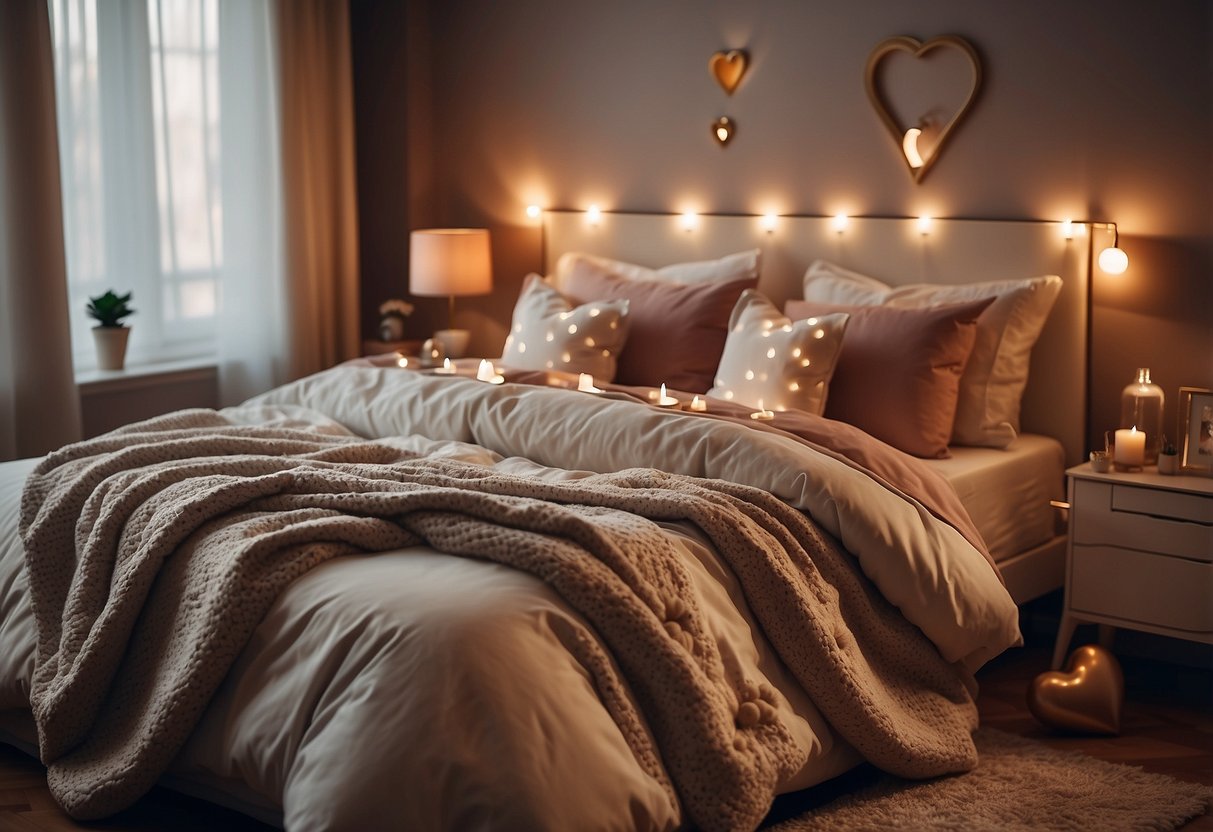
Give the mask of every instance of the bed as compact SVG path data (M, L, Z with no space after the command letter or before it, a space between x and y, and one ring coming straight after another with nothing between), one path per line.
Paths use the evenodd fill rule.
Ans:
M965 770L976 762L969 734L975 725L972 672L1019 639L1015 597L1048 581L1038 563L1054 542L1003 533L988 547L974 522L1001 523L981 501L989 448L922 463L850 424L795 410L755 408L714 379L712 391L669 386L678 407L659 399L655 385L615 384L522 359L523 326L487 377L472 364L446 373L362 360L282 387L225 412L186 411L125 428L39 459L0 464L0 737L50 760L49 783L68 812L82 819L122 809L157 781L288 828L754 828L776 795L823 782L865 760L912 778ZM851 267L885 275L880 263L849 255L882 248L904 268L907 248L931 275L991 276L988 260L1020 274L1062 273L1084 299L1089 239L1077 245L1041 224L938 225L931 238L896 239L904 222L853 220L845 242L822 219L767 234L744 218L705 217L695 233L671 233L671 218L607 214L597 227L566 213L544 218L550 271L564 252L608 255L653 265L711 259L760 244L762 269L752 277L773 303L795 298L807 264L825 253ZM1056 411L1070 407L1036 372L1023 403L1054 439L1022 442L1021 471L1057 454L1072 462L1084 441ZM559 313L580 346L607 357L613 309L609 297ZM1032 579L1015 582L991 560L1023 560ZM1075 300L1065 288L1054 309L1064 336ZM1039 336L1046 349L1069 349L1052 328ZM690 395L702 392L707 412L688 412ZM1003 238L1031 228L1035 242Z

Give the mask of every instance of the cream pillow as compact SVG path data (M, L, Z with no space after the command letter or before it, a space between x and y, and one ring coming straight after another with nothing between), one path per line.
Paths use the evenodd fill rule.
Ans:
M795 409L821 416L825 408L828 385L836 364L848 318L843 312L792 322L757 290L747 290L740 297L733 311L728 334L713 388L708 392L710 396L776 411Z
M575 307L540 276L532 273L525 280L514 309L510 333L506 339L500 362L507 367L534 370L556 370L573 373L590 373L596 380L610 381L615 377L617 356L625 343L627 331L627 301L594 302Z
M761 250L752 249L713 260L678 263L655 269L595 255L578 252L568 252L561 256L557 262L553 283L559 288L563 289L565 277L577 269L589 269L628 280L646 280L685 284L727 282L744 279L758 280L761 262Z
M1029 371L1030 355L1062 286L1061 279L1053 275L1023 279L951 285L925 284L893 286L818 259L807 270L803 286L806 301L847 305L878 305L907 308L924 308L990 298L994 300L978 318L975 345L962 375L952 436L952 444L1005 447L1017 436L1021 401Z

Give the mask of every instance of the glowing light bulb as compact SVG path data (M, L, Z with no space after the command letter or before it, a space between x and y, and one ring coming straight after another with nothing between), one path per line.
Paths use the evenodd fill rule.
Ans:
M1061 224L1061 230L1064 238L1067 240L1073 239L1074 231L1073 223L1071 219L1064 219Z
M535 219L541 215L541 209L539 205L535 204L531 204L526 207L526 214L528 218Z
M697 227L699 218L697 214L692 211L682 213L681 218L681 225L684 230L691 231Z
M840 213L833 216L831 223L833 230L841 234L847 227L849 223L849 218L846 214Z
M1103 249L1098 256L1098 263L1101 270L1108 274L1118 275L1126 271L1128 264L1128 260L1127 253L1115 246Z
M761 219L761 225L763 229L769 233L774 231L778 222L778 218L776 214L772 213L766 213Z
M928 215L924 215L917 218L917 228L919 233L923 235L929 234L932 226L932 218Z
M586 211L586 219L589 224L593 226L596 226L600 224L602 216L601 210L597 204L591 204Z
M904 135L902 143L903 152L911 168L918 169L924 165L924 161L918 149L918 140L922 133L921 128L913 127L908 129Z

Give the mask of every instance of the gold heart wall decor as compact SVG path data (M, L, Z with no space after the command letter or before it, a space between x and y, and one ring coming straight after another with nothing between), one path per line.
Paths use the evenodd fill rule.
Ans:
M1115 657L1104 648L1094 645L1079 647L1071 654L1063 671L1050 671L1038 675L1030 685L1027 696L1029 709L1038 720L1049 727L1081 733L1118 735L1124 696L1123 673Z
M718 51L711 56L709 63L710 72L718 83L728 95L732 95L740 83L748 67L748 54L743 50L734 49L725 51Z
M951 133L970 109L981 85L982 73L980 61L974 48L959 36L947 35L933 38L925 42L906 36L892 37L878 44L869 57L865 73L865 86L871 103L895 142L899 154L907 166L915 182L920 182L940 154ZM956 49L967 59L973 74L966 99L945 124L928 126L899 125L877 82L878 69L883 61L893 53L904 52L917 59L939 49ZM932 145L919 152L918 139L924 130L932 132Z

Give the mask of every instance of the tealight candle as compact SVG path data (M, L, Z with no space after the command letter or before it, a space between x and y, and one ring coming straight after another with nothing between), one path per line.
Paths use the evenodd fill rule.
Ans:
M655 403L660 407L675 407L679 405L679 401L676 397L668 396L666 386L663 382L660 387L660 391Z
M764 404L762 399L759 399L758 406L759 410L751 413L749 418L759 421L770 421L774 419L774 414L772 411L765 409Z
M1115 431L1115 437L1113 453L1113 460L1116 464L1128 467L1141 467L1144 463L1144 455L1146 436L1145 431L1139 431L1135 426L1130 429L1120 429Z
M604 392L595 386L593 376L588 373L580 373L579 376L577 390L582 392L599 393Z
M444 358L442 366L434 369L434 373L443 374L455 374L455 369L449 358Z
M690 411L697 412L707 412L707 401L696 394L692 400L689 406Z
M500 384L504 382L504 377L497 372L492 361L486 359L482 359L479 365L476 378L481 381L496 384Z

